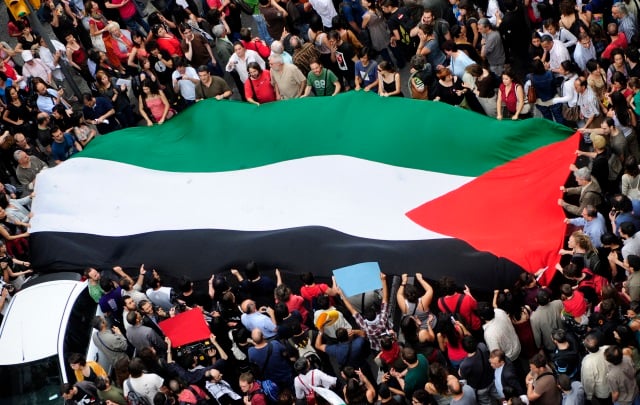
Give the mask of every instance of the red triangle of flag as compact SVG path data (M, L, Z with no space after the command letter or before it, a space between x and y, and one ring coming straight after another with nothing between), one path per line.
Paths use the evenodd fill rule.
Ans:
M545 279L549 280L554 273L553 269L559 258L558 251L561 247L566 226L563 221L565 214L556 201L563 196L559 188L566 182L570 164L574 162L580 134L576 133L566 140L546 146L491 170L459 188L409 211L406 215L416 223L430 230L465 241L480 251L488 251L499 257L507 258L531 273L548 266L551 271L545 273Z

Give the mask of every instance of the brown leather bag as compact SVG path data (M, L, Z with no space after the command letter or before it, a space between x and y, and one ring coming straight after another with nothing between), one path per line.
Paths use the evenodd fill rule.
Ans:
M535 103L537 99L537 96L535 88L532 83L528 88L527 95L527 99L528 103L532 104L536 104Z

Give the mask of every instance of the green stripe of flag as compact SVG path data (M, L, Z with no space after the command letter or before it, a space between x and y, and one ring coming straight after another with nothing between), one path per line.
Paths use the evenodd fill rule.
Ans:
M381 98L375 94L350 92L336 97L298 99L255 106L241 102L206 100L198 103L161 126L131 128L95 139L79 156L118 161L151 169L179 172L200 172L229 171L262 166L282 161L320 155L345 155L402 167L467 176L476 176L547 144L565 139L572 133L570 129L542 119L518 121L499 121L441 103L397 98Z

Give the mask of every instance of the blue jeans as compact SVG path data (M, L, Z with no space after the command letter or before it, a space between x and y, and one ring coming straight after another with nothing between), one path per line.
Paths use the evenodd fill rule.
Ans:
M259 37L266 42L269 47L274 40L269 34L267 27L266 21L263 15L259 14L253 14L252 16L257 26L258 30Z
M146 36L151 30L148 24L142 17L139 11L137 10L133 17L127 20L123 20L128 28L129 28L132 33L137 31L142 34Z
M545 118L552 121L555 120L559 124L564 124L565 122L562 116L562 104L554 104L550 106L544 106L536 104L536 107L540 112L543 116Z

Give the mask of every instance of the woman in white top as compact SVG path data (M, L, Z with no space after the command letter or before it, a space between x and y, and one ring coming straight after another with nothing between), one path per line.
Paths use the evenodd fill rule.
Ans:
M569 107L575 107L577 104L577 93L575 90L575 81L578 77L578 67L572 61L563 61L559 68L559 74L564 78L560 92L560 96L557 96L552 99L553 104L565 104Z
M264 71L266 68L265 63L261 56L255 51L246 49L244 45L239 40L234 43L234 52L229 59L226 69L227 72L231 72L235 70L243 83L248 79L247 65L251 62L256 62Z
M621 180L621 188L622 194L626 196L632 200L640 200L640 169L638 166L638 162L634 156L628 156L625 161L624 168L624 173Z
M558 22L553 19L548 19L543 22L543 29L542 34L547 34L551 35L553 39L558 40L564 44L567 49L573 47L578 43L578 39L572 32L567 29L559 27Z

